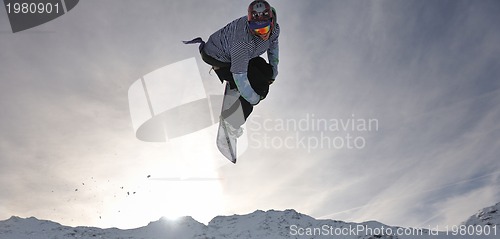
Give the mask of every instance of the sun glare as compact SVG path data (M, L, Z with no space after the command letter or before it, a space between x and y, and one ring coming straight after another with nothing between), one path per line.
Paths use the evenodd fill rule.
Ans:
M161 209L163 216L169 219L177 219L184 216L191 216L201 222L205 223L218 214L222 208L223 204L223 198L221 184L217 181L193 180L185 179L187 180L158 182L159 186L163 188L162 195L159 197L163 199L156 202Z
M162 218L171 221L176 221L185 216L189 216L202 223L207 224L212 218L223 213L225 207L223 191L220 181L201 178L159 178L156 180L150 180L149 183L143 186L139 186L142 190L138 193L123 197L110 205L103 214L102 226L109 226L127 229L140 227L146 225L150 222Z
M182 217L189 216L202 223L207 224L212 218L225 212L225 200L222 181L219 177L218 168L229 162L221 158L212 144L200 144L192 145L192 142L212 142L216 132L212 127L203 132L199 132L195 134L185 136L181 139L171 141L161 150L155 152L150 151L138 156L142 159L147 157L148 161L133 169L134 172L143 171L147 172L143 179L133 178L127 178L127 182L121 182L128 187L124 189L118 189L123 196L117 197L110 193L103 214L103 219L99 222L104 226L117 226L123 228L135 228L146 225L150 222L163 218L171 221L175 221ZM129 195L127 190L131 190Z

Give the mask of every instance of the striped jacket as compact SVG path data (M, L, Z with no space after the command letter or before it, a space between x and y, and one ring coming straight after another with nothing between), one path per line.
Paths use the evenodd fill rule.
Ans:
M269 39L265 41L250 32L246 15L233 21L211 35L204 46L205 53L213 58L222 62L226 62L231 64L230 70L233 74L235 82L242 96L250 103L255 104L260 100L260 96L256 94L249 84L247 76L247 70L250 59L257 57L267 52L269 62L273 67L273 79L277 76L278 72L279 54L279 48L278 39L280 31L279 25L275 23Z
M231 63L231 73L241 73L247 71L248 63L250 59L260 56L267 51L270 64L277 68L278 62L278 39L280 30L278 24L274 25L270 38L266 41L265 41L251 33L249 29L246 15L233 21L211 35L204 47L204 50L206 54L222 62Z

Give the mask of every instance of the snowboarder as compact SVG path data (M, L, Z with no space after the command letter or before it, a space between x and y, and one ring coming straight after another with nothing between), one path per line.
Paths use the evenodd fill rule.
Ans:
M211 35L206 43L199 37L190 41L185 41L186 44L201 43L199 49L203 61L210 65L222 82L226 81L229 86L229 90L226 94L239 97L234 104L240 104L243 112L243 117L230 117L231 112L222 112L221 121L228 130L230 135L237 138L242 135L243 131L241 127L252 112L254 107L268 95L269 85L273 83L278 73L279 52L278 39L280 30L275 9L265 0L255 0L248 6L248 14L231 22ZM259 56L267 52L269 63Z

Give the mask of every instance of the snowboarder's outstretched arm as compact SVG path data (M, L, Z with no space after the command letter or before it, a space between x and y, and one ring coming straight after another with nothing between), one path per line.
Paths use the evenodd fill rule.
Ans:
M273 69L273 75L272 80L276 79L276 78L278 74L279 54L279 48L278 39L276 39L276 40L272 42L270 47L267 52L268 60L269 60L269 64L271 64Z
M280 28L278 22L276 8L272 7L273 16L275 25L274 33L276 36L275 40L271 41L271 43L269 48L267 52L268 60L269 60L269 64L271 64L273 69L273 76L271 81L270 84L275 80L278 74L279 54L279 43L278 39L280 32Z

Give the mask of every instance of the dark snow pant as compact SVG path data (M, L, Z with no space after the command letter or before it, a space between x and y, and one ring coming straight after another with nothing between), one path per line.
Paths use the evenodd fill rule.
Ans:
M273 75L273 70L271 65L267 63L262 57L257 57L250 60L248 67L247 74L250 84L256 93L260 95L262 99L267 96L269 89L269 83ZM203 60L208 64L218 68L215 71L221 82L227 81L232 89L236 88L233 76L230 70L231 64L218 61L205 53L202 48L200 52ZM243 125L253 110L253 106L241 96L235 104L241 104L243 111L244 120L233 120L223 113L222 114L222 118L228 118L230 124L237 128ZM240 106L236 105L230 108L236 108ZM230 110L227 114L231 114Z

